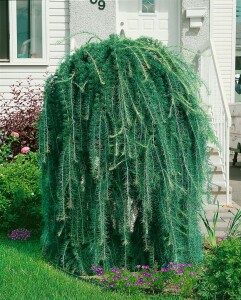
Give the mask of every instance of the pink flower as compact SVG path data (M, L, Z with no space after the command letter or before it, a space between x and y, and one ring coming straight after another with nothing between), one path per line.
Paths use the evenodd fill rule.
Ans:
M15 137L19 137L19 133L15 132L13 132L12 131L11 136Z
M30 150L30 148L28 147L24 147L21 149L21 153L24 154L28 153Z

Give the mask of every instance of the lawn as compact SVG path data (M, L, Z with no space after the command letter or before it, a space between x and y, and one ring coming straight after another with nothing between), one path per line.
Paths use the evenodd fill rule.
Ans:
M48 264L41 256L41 248L38 241L16 241L8 240L4 237L0 237L0 266L1 270L0 277L0 300L40 300L49 299L53 300L57 299L70 300L85 299L92 300L113 299L111 300L126 299L160 299L160 297L149 297L145 295L134 296L130 296L105 290L93 284L87 283L70 276ZM173 299L175 298L169 297L166 299Z

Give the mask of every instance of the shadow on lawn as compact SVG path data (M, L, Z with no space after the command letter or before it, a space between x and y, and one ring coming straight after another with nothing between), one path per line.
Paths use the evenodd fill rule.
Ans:
M4 246L5 247L10 248L16 251L17 252L22 252L20 253L28 256L42 258L40 240L36 238L32 238L28 240L24 241L18 240L13 240L9 239L6 235L1 234L0 237L0 247Z

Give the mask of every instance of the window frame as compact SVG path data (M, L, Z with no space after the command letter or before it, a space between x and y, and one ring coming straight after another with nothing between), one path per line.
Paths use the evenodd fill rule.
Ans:
M10 65L48 65L48 59L49 61L48 55L49 51L48 50L48 28L47 24L48 8L48 0L42 0L42 44L43 50L42 48L43 58L18 58L17 55L17 14L16 7L17 0L8 0L9 13L8 15L9 19L9 60L5 61L0 59L0 64L5 66Z

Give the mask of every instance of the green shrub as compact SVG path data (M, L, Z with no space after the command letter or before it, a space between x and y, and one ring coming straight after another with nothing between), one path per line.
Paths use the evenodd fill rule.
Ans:
M10 135L5 139L5 141L1 143L0 150L0 164L11 161L14 157L12 149L13 147L18 141L19 140L18 137L17 137ZM0 130L0 134L1 136L1 132Z
M26 228L31 230L35 233L39 233L41 228L41 209L40 202L41 204L39 185L39 180L40 172L38 166L37 157L37 153L28 153L27 155L19 154L14 161L7 163L1 165L0 170L0 231L6 232L18 228Z
M197 287L198 293L201 297L201 299L217 299L221 300L232 299L241 299L241 238L239 237L232 238L228 237L227 239L219 243L218 247L211 250L205 259L204 264L204 271L199 283Z

